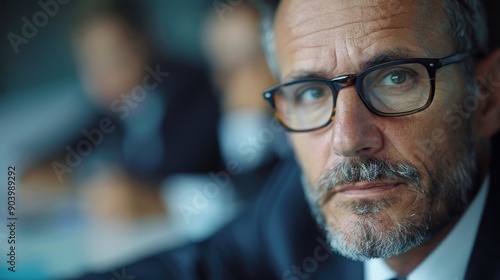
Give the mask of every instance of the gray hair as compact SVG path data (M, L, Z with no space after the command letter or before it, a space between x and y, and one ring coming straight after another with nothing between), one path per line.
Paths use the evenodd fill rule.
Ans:
M486 14L483 8L481 1L477 0L444 0L444 8L448 16L447 20L448 30L454 40L456 51L460 52L470 50L476 50L486 54L488 50L488 29L486 19Z
M469 51L473 50L485 55L488 51L488 28L486 20L486 14L480 0L444 0L444 8L447 14L447 28L452 36L455 46L457 52ZM476 80L474 77L476 64L473 58L464 61L461 65L464 72L467 89L469 95L473 95L476 91Z
M480 0L443 0L443 6L447 15L446 27L448 32L451 34L455 44L456 51L459 52L472 50L485 54L488 52L488 29L486 19L486 14ZM279 71L276 60L274 40L274 17L279 1L272 1L268 0L260 3L262 20L261 24L262 28L262 41L270 69L277 79L279 77ZM463 64L469 92L474 92L475 88L474 76L475 68L474 59L470 59Z

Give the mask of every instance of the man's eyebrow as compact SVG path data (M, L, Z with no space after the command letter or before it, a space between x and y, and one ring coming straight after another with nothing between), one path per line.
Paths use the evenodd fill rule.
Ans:
M420 57L423 55L419 55L415 52L409 49L403 48L397 48L399 49L395 49L377 54L377 55L361 63L360 66L361 71L362 71L370 67L380 64L397 60L411 58Z
M284 82L294 81L296 80L308 78L324 78L325 76L324 74L320 72L305 71L299 70L295 70L297 71L293 71L287 75L286 76L283 80L284 80Z

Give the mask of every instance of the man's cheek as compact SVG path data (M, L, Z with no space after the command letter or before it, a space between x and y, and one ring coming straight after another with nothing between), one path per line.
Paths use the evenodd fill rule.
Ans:
M316 182L316 180L319 176L327 167L328 155L329 157L328 148L320 140L316 138L310 137L306 134L292 134L290 138L294 149L296 158L298 162L305 174L310 184L314 185Z
M448 140L447 132L444 128L440 127L434 127L433 131L428 132L426 136L419 139L415 142L416 146L416 151L426 157L431 157L442 150L441 146Z

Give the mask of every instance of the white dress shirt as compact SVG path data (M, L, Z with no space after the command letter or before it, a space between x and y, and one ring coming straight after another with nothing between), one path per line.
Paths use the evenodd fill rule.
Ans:
M489 176L487 176L478 193L459 221L442 242L432 251L430 255L407 276L406 280L457 280L464 279L470 256L472 252L487 196L489 185ZM383 259L375 259L364 262L365 280L388 280L398 275L387 265Z

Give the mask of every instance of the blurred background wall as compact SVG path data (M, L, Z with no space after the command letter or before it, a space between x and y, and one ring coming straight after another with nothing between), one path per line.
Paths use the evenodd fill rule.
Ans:
M71 23L76 0L68 1L68 4L62 5L59 13L50 19L44 27L39 29L36 35L26 44L19 45L19 53L16 54L6 35L10 32L21 34L24 23L21 17L26 17L31 21L34 14L42 9L36 0L25 1L4 1L0 4L2 40L0 57L2 62L1 73L2 81L0 85L2 97L11 96L20 91L26 91L30 88L42 85L59 83L76 78L73 65L69 37L71 33ZM211 1L197 0L181 1L165 0L145 0L141 2L148 15L153 31L157 35L156 39L162 51L195 63L203 63L201 46L200 41L201 23L206 12L213 8Z

